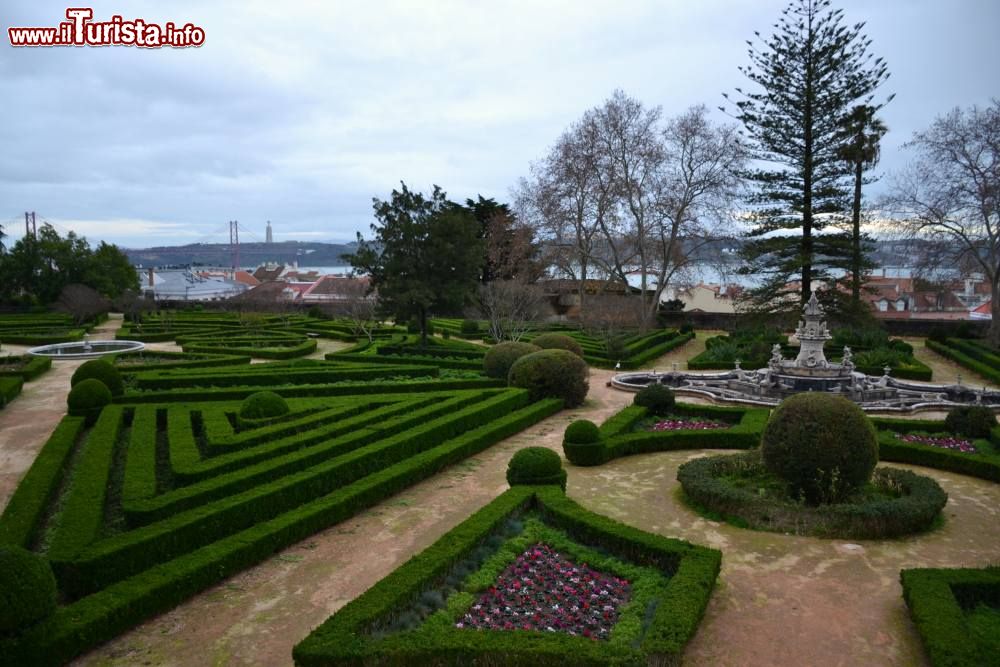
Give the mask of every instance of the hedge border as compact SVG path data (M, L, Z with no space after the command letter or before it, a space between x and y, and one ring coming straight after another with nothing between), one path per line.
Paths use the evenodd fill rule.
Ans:
M566 531L574 541L597 543L620 559L658 567L672 574L664 598L656 607L639 649L653 665L678 665L684 647L698 627L719 573L721 552L641 531L588 511L567 497L558 486L519 486L513 487L341 609L294 648L293 656L297 665L316 667L323 665L367 665L388 660L400 665L445 664L499 664L604 665L615 661L617 652L606 644L559 633L521 632L475 632L451 628L437 638L443 645L416 643L402 647L398 641L390 655L380 651L380 641L365 634L365 629L419 593L498 528L503 521L523 508L536 512L545 523Z
M900 573L904 599L926 650L934 667L978 667L982 665L995 664L996 655L988 655L985 649L976 642L969 631L960 601L956 595L956 586L966 590L987 587L991 588L994 592L1000 589L1000 567L978 569L965 568L947 569L904 569Z
M0 653L13 664L36 665L63 664L85 651L154 615L169 609L194 594L270 556L277 551L346 519L472 455L562 409L561 401L549 399L531 405L368 476L274 518L213 543L210 548L199 549L157 566L57 610L52 616L15 640L0 640Z
M14 356L26 362L23 368L16 370L4 370L0 365L0 377L20 377L25 383L34 380L49 370L52 365L52 358L29 355Z
M20 394L22 390L24 382L22 378L17 375L12 377L0 377L0 409L2 409L10 402Z

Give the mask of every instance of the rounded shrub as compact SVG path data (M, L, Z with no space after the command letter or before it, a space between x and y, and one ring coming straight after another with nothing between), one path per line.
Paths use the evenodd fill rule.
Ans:
M649 413L656 416L666 416L674 409L675 403L675 397L673 392L669 388L657 383L653 383L648 385L640 390L635 396L633 402L634 405L646 408Z
M786 481L793 496L803 498L810 504L838 502L869 481L878 459L878 449L875 429L860 407L846 398L830 394L809 392L795 395L784 400L773 412L762 434L762 457L766 469Z
M982 406L961 406L951 410L945 418L945 428L952 433L972 438L988 438L991 431L997 424L996 417L989 408Z
M546 333L532 339L531 343L543 349L555 349L566 350L571 352L579 357L583 358L583 351L581 345L571 337L563 334L555 333Z
M86 362L76 369L71 378L71 388L84 380L91 379L97 379L106 386L114 397L121 396L124 391L124 384L118 369L106 360L102 359L94 359Z
M72 387L67 399L68 411L70 415L85 417L88 425L93 424L104 407L112 402L112 395L108 387L99 380L91 378L82 380Z
M575 407L582 404L589 389L588 366L580 357L566 350L556 349L542 350L519 358L511 367L508 379L510 386L528 389L532 402L545 398L562 398L566 407Z
M590 444L599 442L600 438L599 430L596 424L588 420L576 420L567 427L564 434L564 441L582 444Z
M265 391L252 394L241 403L239 415L241 419L255 420L279 417L289 413L289 408L284 398L274 392Z
M48 616L56 609L57 591L55 578L48 563L43 557L15 545L2 545L0 549L0 636L17 634Z
M407 333L420 333L420 322L419 318L412 318L406 323ZM426 323L427 331L428 336L435 334L435 329L429 318Z
M517 342L504 342L491 347L486 353L484 359L484 372L489 377L503 379L507 379L511 366L520 358L534 352L538 352L541 348L529 343Z
M606 446L601 440L598 427L592 422L588 420L578 420L571 423L567 428L564 434L563 445L563 452L567 459L575 465L582 466L589 466L600 465L606 461Z
M473 335L478 334L480 330L478 321L469 319L466 319L461 322L460 329L461 333L467 335Z
M540 485L559 484L564 491L566 487L567 472L563 469L561 459L557 453L544 447L528 447L517 451L508 463L506 477L508 482L511 486L520 485Z

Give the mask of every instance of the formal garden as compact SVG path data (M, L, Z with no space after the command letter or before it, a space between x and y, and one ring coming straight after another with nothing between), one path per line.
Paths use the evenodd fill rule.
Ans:
M974 405L932 415L868 416L845 398L801 393L776 408L711 404L653 385L633 395L604 385L619 368L699 367L721 334L667 329L624 335L622 348L576 328L539 326L517 342L495 343L476 320L434 320L437 333L426 338L388 322L360 337L349 321L310 316L200 311L155 311L135 320L93 321L91 336L145 341L146 350L80 362L25 356L26 345L6 342L0 368L6 434L34 402L60 397L62 409L9 486L0 526L5 604L0 651L11 664L130 662L169 653L173 635L144 631L180 613L188 641L220 642L197 633L214 625L210 608L249 573L282 567L303 586L325 590L339 600L305 602L284 589L280 621L259 613L251 625L263 638L308 608L307 618L263 641L268 660L306 664L556 664L708 664L753 649L756 621L736 610L763 593L778 601L790 591L767 591L802 559L819 558L812 575L796 575L824 589L852 575L823 573L848 568L861 588L872 573L850 570L854 553L872 553L893 622L860 614L848 627L876 624L890 660L975 665L996 655L1000 430L990 409ZM951 359L975 379L993 356L982 342L942 336L918 350L932 364ZM814 597L780 602L792 616L833 603ZM326 571L310 556L343 543L352 551L330 555L341 571ZM905 349L899 342L857 331L872 340L871 349ZM388 554L375 555L386 538L377 525L393 515ZM758 560L768 553L787 552L779 572ZM769 333L735 330L728 340L753 340ZM34 322L15 315L8 326L32 331ZM57 340L52 327L33 343Z

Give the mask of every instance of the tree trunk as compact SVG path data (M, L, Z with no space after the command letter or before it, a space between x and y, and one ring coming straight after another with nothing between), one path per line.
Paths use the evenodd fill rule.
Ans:
M427 317L426 308L420 306L420 318L421 340L421 347L427 347Z
M852 252L852 271L851 292L852 304L857 310L860 304L861 270L862 259L861 254L860 224L861 206L863 162L858 160L855 166L855 181L853 207Z
M998 272L991 282L991 314L992 318L988 332L988 339L991 346L995 349L1000 349L1000 272Z

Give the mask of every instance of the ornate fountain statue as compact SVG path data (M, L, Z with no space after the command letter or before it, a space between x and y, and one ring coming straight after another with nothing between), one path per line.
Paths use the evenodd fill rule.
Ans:
M793 394L811 391L836 393L858 402L864 409L884 411L903 411L940 408L975 403L1000 407L1000 392L990 391L974 392L960 383L947 385L906 382L890 377L890 370L887 366L880 377L873 377L857 371L851 348L845 345L840 363L827 361L823 345L832 338L825 321L823 310L814 293L803 309L803 316L795 332L800 344L799 351L794 359L783 359L781 344L774 344L766 368L746 370L737 362L733 370L713 373L686 373L675 370L665 374L629 373L614 376L612 385L621 389L634 391L653 382L669 385L679 393L687 393L730 402L772 405Z

